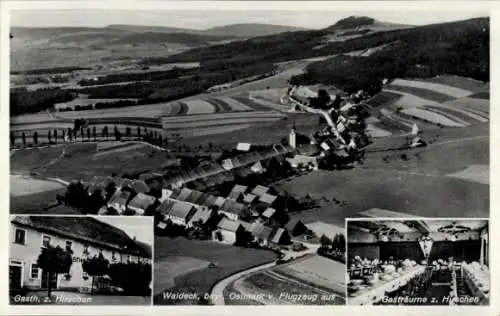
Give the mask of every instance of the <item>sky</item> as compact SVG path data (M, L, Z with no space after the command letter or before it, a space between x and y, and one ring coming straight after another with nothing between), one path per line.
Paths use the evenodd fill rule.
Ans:
M130 236L131 238L136 237L140 241L153 245L153 234L154 226L152 217L138 216L97 216L96 219L118 228L122 230Z
M182 9L164 10L160 9L156 10L66 10L12 10L10 16L11 26L42 27L82 26L93 27L101 27L112 24L146 25L151 26L164 26L195 29L204 29L217 26L240 23L262 23L293 26L318 29L329 26L341 19L351 15L368 16L382 21L405 24L419 25L459 20L489 15L484 9L481 11L468 8L457 11L446 10L424 11L393 11L383 10L361 11L331 10L313 11L301 10L297 11L287 10L222 10L218 9L204 10L190 10Z

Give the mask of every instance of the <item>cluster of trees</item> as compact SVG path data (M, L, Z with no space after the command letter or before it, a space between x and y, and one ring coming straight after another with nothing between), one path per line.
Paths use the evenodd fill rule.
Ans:
M10 116L30 113L36 113L44 110L53 109L56 103L68 102L74 100L75 96L73 93L57 88L49 88L45 89L40 89L33 91L29 91L25 89L22 90L18 89L10 91Z
M66 73L85 70L91 70L92 68L79 67L75 66L73 67L62 67L44 68L25 70L11 71L10 73L14 75L34 75L51 74L55 74Z
M170 70L164 71L138 72L132 73L111 74L96 78L98 80L88 79L83 79L78 82L81 86L87 86L107 84L117 83L121 82L138 81L158 81L170 79L174 79L185 75L194 74L196 70L191 69L187 68L182 68L176 67Z
M318 248L318 254L341 262L345 263L346 259L345 257L346 245L346 240L344 234L339 233L335 235L332 239L325 235L320 236L320 248Z

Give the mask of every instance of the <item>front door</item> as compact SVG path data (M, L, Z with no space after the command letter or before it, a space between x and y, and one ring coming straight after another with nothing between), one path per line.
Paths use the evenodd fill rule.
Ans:
M45 271L42 271L41 286L42 289L48 289L49 279L49 273ZM57 287L57 274L53 273L52 274L50 279L51 285L51 289L56 289Z
M9 268L9 289L12 290L17 289L21 289L22 285L22 268L23 267L19 266L10 265Z

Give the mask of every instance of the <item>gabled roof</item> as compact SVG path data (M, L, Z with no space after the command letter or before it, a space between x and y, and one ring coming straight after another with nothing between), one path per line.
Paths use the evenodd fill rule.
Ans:
M191 194L188 195L187 198L184 199L185 202L189 202L190 203L200 205L195 202L199 199L199 198L203 196L203 192L192 190L191 189Z
M263 224L258 222L254 222L251 226L250 231L252 235L260 239L267 240L270 238L272 233L273 233L273 229Z
M222 218L217 225L217 228L233 232L236 232L242 225L237 221L231 220L227 218Z
M135 240L135 243L140 252L143 257L150 259L152 259L152 248L150 244L137 240Z
M221 207L222 207L223 203L224 204L226 200L224 197L218 196L220 197L217 197L214 203L214 205Z
M135 180L132 184L132 188L135 192L140 193L147 193L151 190L150 189L147 184L143 181L139 180Z
M295 228L296 227L300 225L304 225L305 226L300 220L301 219L296 218L292 218L292 219L288 221L288 222L285 226L286 229L290 231L293 231Z
M166 200L160 204L156 210L156 211L162 215L168 215L173 206L175 202L175 201L170 200Z
M204 224L208 221L212 213L210 210L204 210L198 209L189 222L192 223L200 221Z
M270 241L276 244L278 244L280 241L283 235L287 234L287 232L286 230L282 228L278 228L274 233L271 238Z
M180 192L175 198L177 200L182 201L186 201L186 200L192 192L192 190L187 188L183 188Z
M168 215L186 220L189 214L194 208L195 207L191 205L183 202L177 201L176 201L172 207Z
M39 231L43 231L48 232L94 244L101 246L131 253L139 254L134 241L123 231L116 227L100 221L96 218L85 216L78 217L66 216L16 216L11 222L25 226L30 227Z
M117 204L125 206L126 205L131 193L127 191L125 191L117 190L110 199L108 203L109 204Z
M224 203L220 208L221 211L223 211L234 214L239 215L240 213L245 207L244 205L238 202L228 199L226 199Z
M259 202L261 202L265 203L269 205L273 205L271 204L274 203L277 198L277 196L269 194L268 195L267 193L259 197Z
M142 193L138 193L130 202L127 206L142 209L146 209L151 205L155 203L156 199L155 197Z
M261 196L263 195L269 191L269 188L264 186L258 185L257 185L252 191L251 193L257 196Z
M251 202L255 202L253 201L257 199L257 196L253 194L246 194L244 197L243 202L248 203L253 203Z
M266 209L262 214L263 217L270 218L276 213L276 209L272 208L270 208L270 207Z
M237 222L241 224L246 231L250 231L251 227L252 224L248 222L240 220L237 220Z
M240 185L236 184L231 191L228 196L228 198L237 199L241 194L245 193L248 188L247 186Z

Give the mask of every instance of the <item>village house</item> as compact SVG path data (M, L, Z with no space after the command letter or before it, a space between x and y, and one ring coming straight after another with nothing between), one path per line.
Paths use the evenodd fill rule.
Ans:
M298 236L304 234L305 234L308 229L300 219L296 218L292 218L294 219L289 220L287 224L286 223L285 228L292 237Z
M132 211L137 215L143 215L147 211L149 207L153 206L156 202L157 201L155 197L142 193L138 193L128 204L128 209Z
M91 217L43 216L17 216L12 218L10 227L9 276L10 289L26 288L33 290L48 289L49 273L38 266L37 261L43 247L52 246L59 246L63 249L72 251L72 264L68 274L60 274L56 277L50 277L51 286L54 290L77 291L91 287L92 279L82 268L82 262L86 259L101 254L111 263L143 262L151 264L151 246L133 239L126 233L118 228ZM109 282L106 282L107 276L96 278L94 284L103 288L109 286Z
M218 211L223 214L230 219L235 220L239 220L237 219L241 216L239 215L244 211L245 207L244 205L238 202L234 201L230 199L226 199Z
M130 198L131 194L131 193L127 191L117 190L113 195L108 202L108 208L112 208L118 212L118 214L123 214L127 209L128 202Z
M270 189L267 187L259 185L257 185L252 191L251 193L254 195L259 197L267 193Z
M236 184L231 191L227 197L227 199L230 199L238 202L242 201L248 188L247 186L240 185Z
M273 249L278 249L283 245L289 245L291 242L291 237L285 228L279 228L277 230L276 228L268 241L268 247L272 248Z
M198 209L187 223L187 227L193 227L197 226L205 228L209 228L208 227L215 217L216 213L214 211L206 209Z
M250 228L250 232L253 237L253 241L257 243L261 246L263 247L267 247L269 243L269 241L273 233L273 228L267 226L262 223L256 221L252 223Z
M182 226L187 226L190 220L197 211L196 207L195 207L190 204L184 202L178 201L173 201L165 201L160 204L156 211L160 213L163 217L164 222L170 221L174 224Z
M222 218L216 226L216 229L212 233L213 240L228 244L233 244L245 241L246 237L246 232L243 226L237 221L226 218Z

